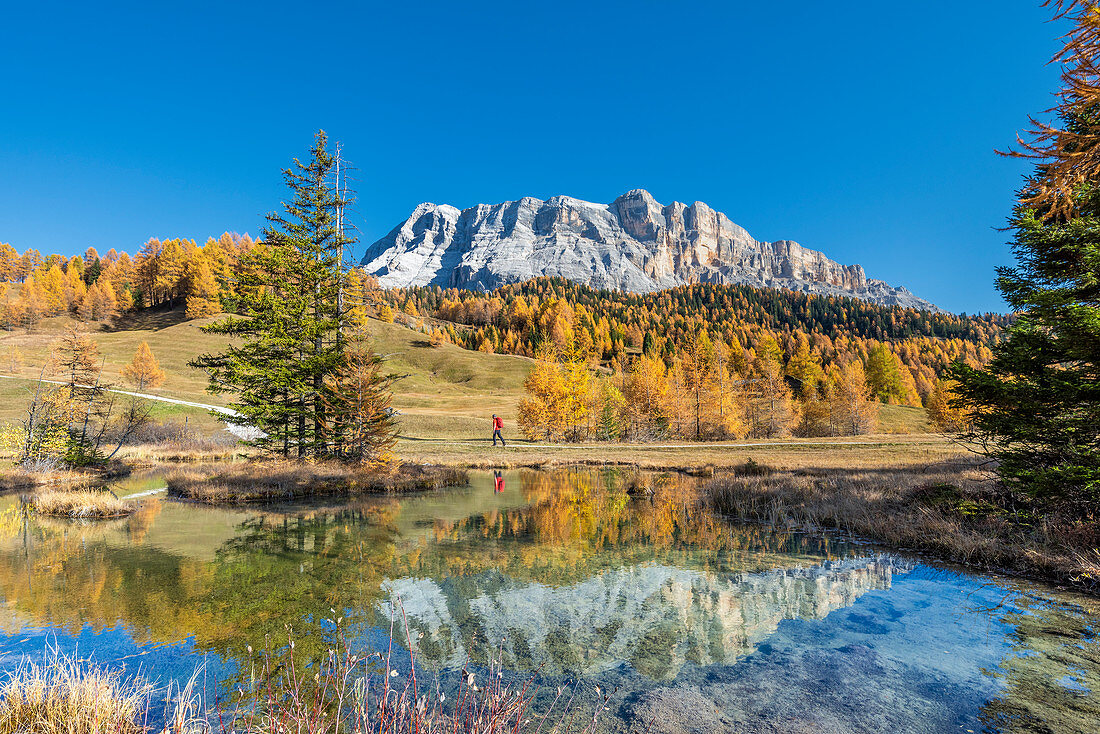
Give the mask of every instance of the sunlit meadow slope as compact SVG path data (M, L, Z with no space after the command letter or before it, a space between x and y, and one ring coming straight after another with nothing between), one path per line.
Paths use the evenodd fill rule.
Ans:
M386 356L389 371L402 376L395 386L394 406L401 413L403 434L428 438L476 435L492 412L513 418L531 362L526 358L472 352L450 344L431 346L422 335L398 325L371 320L368 325L375 349ZM211 405L226 405L229 397L207 393L205 375L186 363L200 353L220 351L228 343L224 337L203 333L199 327L215 319L183 320L182 311L164 311L123 318L112 327L92 327L91 335L102 353L104 378L123 389L132 390L119 374L143 340L148 343L167 376L164 385L146 392L163 397ZM46 320L33 331L0 332L0 423L18 420L44 364L48 363L52 344L73 321L63 317ZM214 428L215 423L203 409L160 404L157 415L188 415ZM20 352L22 364L10 380L9 356L12 345ZM56 379L47 369L45 379Z
M399 411L399 454L452 462L483 461L483 444L464 444L489 437L489 416L495 412L506 420L506 434L515 437L514 447L521 446L514 419L531 359L469 351L448 343L433 347L424 335L400 325L371 320L368 325L375 350L385 356L389 370L402 378L395 384L394 407ZM213 319L185 320L181 310L143 313L118 320L113 326L92 326L91 333L104 359L104 377L124 389L131 389L119 375L142 341L147 341L167 376L163 385L147 392L167 398L212 405L226 405L229 397L207 393L205 374L186 365L197 354L220 351L227 343L226 338L201 332L200 327ZM0 423L19 420L37 380L49 358L51 346L72 321L66 317L48 319L32 331L0 332ZM943 441L930 435L924 410L899 406L881 406L879 434L921 434L885 439L892 445ZM539 450L528 459L559 458L635 460L658 452L657 448L602 448L598 451L585 451L578 446ZM157 403L154 418L184 420L206 432L218 432L223 426L202 408ZM725 463L726 451L698 446L658 450L677 464L694 461ZM22 363L11 380L9 356L12 345L21 353Z

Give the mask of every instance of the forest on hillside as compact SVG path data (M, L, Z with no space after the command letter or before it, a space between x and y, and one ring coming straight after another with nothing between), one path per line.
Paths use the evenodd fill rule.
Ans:
M90 246L83 255L68 257L58 254L43 255L31 248L21 254L10 245L0 242L0 329L33 328L43 319L67 314L84 322L108 321L124 313L146 309L185 307L187 319L242 311L242 283L255 274L250 255L261 255L269 247L247 235L226 232L199 245L192 238L149 239L134 255L112 249L102 255ZM363 316L360 295L373 292L377 286L360 271L352 268L345 273L345 292L351 316Z
M953 432L966 428L968 415L953 408L953 382L942 377L953 363L984 365L1010 318L998 315L966 316L879 306L850 298L834 298L736 285L694 284L646 295L600 290L560 279L541 278L487 292L425 287L385 290L381 318L398 319L430 335L432 342L452 341L470 349L535 357L537 363L525 383L526 395L520 405L519 426L529 438L541 440L645 440L668 437L696 440L851 435L874 432L881 403L927 408L933 427Z
M647 295L595 289L561 279L542 278L485 292L427 287L387 290L384 295L393 308L439 339L445 339L470 349L535 357L546 343L562 351L575 340L578 350L612 369L624 369L640 354L660 359L668 369L704 331L711 343L724 345L737 372L744 374L757 359L759 343L776 344L788 375L797 380L812 379L819 369L824 372L858 361L883 374L872 390L882 402L917 406L928 402L942 373L955 361L983 365L1011 317L995 314L968 316L881 306L850 298L839 298L737 285L694 284ZM437 324L425 323L422 316L439 320Z
M554 438L678 436L696 438L864 433L874 429L873 415L860 404L872 402L929 407L939 427L950 428L957 418L943 418L951 387L941 379L951 364L985 365L1011 317L994 314L967 316L875 305L860 300L734 285L692 284L648 295L601 290L559 279L542 278L485 292L425 287L379 291L375 280L357 268L346 268L341 318L350 324L369 318L397 321L428 336L432 344L450 342L471 350L533 357L552 367L549 372L537 370L527 393L543 392L543 406L526 417L529 435ZM91 247L81 256L43 255L0 244L0 329L34 329L41 319L64 314L89 322L110 320L124 313L148 309L182 307L189 319L248 311L240 284L251 281L249 269L267 245L248 236L226 233L201 245L186 239L148 240L134 256L112 250L102 256ZM759 392L769 384L774 396ZM628 404L635 413L613 407ZM638 404L650 404L644 417Z

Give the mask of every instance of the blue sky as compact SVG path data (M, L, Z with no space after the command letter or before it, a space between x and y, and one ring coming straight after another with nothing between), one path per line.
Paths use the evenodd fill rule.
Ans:
M660 202L704 200L763 240L793 239L956 311L1001 310L992 269L1012 261L1002 228L1026 165L996 156L1033 114L1052 106L1058 69L1047 65L1063 30L1035 0L900 3L590 2L578 3L9 3L0 38L0 237L17 248L76 254L89 246L135 250L150 236L205 238L226 230L257 233L263 216L285 198L278 171L306 151L316 128L324 128L358 167L360 249L396 226L420 201L468 205L560 193L605 203L631 188L648 188Z

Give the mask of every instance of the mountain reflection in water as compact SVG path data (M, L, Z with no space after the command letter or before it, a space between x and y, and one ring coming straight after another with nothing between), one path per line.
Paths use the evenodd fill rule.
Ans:
M20 654L39 655L50 638L107 663L135 658L162 677L185 677L201 662L229 687L251 661L246 649L285 642L292 626L298 658L317 660L333 645L332 610L344 616L353 640L370 647L383 646L398 600L408 617L417 653L426 666L442 672L482 663L501 650L507 666L523 675L535 670L548 683L573 678L620 690L621 709L613 712L608 728L625 730L653 719L665 722L652 730L772 730L776 726L821 731L943 731L973 729L1018 730L1099 731L1100 713L1092 701L1100 684L1095 603L1062 601L1053 592L1021 583L1009 586L978 576L942 573L846 542L759 526L734 525L697 506L691 480L674 474L651 479L659 488L654 498L631 499L622 491L629 476L617 470L510 471L499 493L490 473L476 474L468 488L414 496L367 498L337 504L225 509L151 499L126 520L84 524L24 516L16 497L0 498L0 665L14 665ZM135 477L115 490L124 493L158 485L158 479Z
M330 607L369 627L388 625L390 600L402 596L413 626L429 633L420 649L427 661L460 667L467 656L483 660L489 640L508 639L508 653L517 668L553 662L556 670L590 670L625 661L657 679L673 675L685 659L700 663L735 660L785 618L820 617L868 589L888 586L890 566L874 559L835 561L853 555L849 546L759 527L734 527L690 503L684 477L666 476L656 498L632 501L620 490L625 475L610 470L514 473L500 494L484 476L466 491L392 499L370 499L338 506L271 509L221 509L149 500L135 516L114 522L82 524L23 516L13 497L0 518L0 590L6 600L8 633L29 625L102 630L122 623L140 644L192 641L199 649L233 659L245 647L284 637L286 624L294 625L298 648L320 654L330 642L331 632L322 622Z
M783 619L822 619L836 608L849 606L866 591L889 588L894 567L888 559L828 561L816 566L751 573L715 573L655 564L642 564L601 571L586 580L561 586L532 582L514 582L491 573L461 587L425 578L405 578L385 583L392 602L382 606L383 616L398 612L390 606L402 606L413 629L424 634L414 644L422 659L450 668L460 667L470 656L466 641L502 640L505 665L513 669L538 669L551 674L577 672L592 674L625 661L650 679L671 679L689 661L697 665L734 662L773 633ZM476 596L465 596L473 587Z

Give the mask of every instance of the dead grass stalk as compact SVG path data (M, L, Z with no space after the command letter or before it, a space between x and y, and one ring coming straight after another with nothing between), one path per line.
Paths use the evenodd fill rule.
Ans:
M139 683L125 684L118 675L99 668L82 666L73 659L50 650L42 664L26 661L11 674L0 689L0 734L142 734L144 729L138 722L147 705L148 689Z

